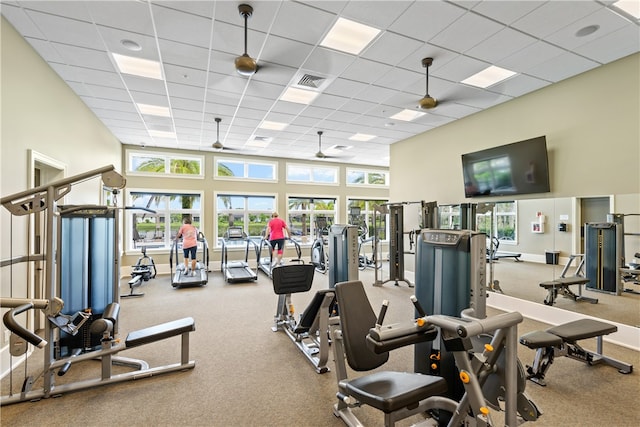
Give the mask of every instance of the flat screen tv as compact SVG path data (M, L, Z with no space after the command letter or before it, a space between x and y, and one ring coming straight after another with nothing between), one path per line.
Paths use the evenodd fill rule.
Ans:
M465 197L506 196L550 192L546 136L541 136L534 138L509 144L462 155L462 162Z

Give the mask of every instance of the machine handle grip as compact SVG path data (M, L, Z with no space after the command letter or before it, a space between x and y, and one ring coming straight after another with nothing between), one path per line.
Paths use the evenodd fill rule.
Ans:
M411 295L410 299L414 306L420 317L426 317L427 315L415 295Z
M383 300L381 308L378 317L375 324L379 326L382 325L388 308L389 302L388 300Z
M35 307L33 303L27 303L7 311L3 317L3 322L8 329L28 342L39 348L43 348L47 345L47 341L46 341L31 331L23 327L16 321L15 316Z

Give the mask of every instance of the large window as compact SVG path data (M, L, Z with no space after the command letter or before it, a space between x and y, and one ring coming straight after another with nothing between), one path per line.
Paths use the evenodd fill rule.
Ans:
M319 233L326 235L330 226L335 223L336 213L336 198L310 197L288 197L288 203L287 222L290 228L293 238L302 243L311 243L316 235ZM320 218L320 222L326 221L326 227L322 229L317 228L318 218Z
M493 215L490 213L485 214L479 213L476 214L476 231L483 232L489 236L493 236L498 238L500 242L517 243L517 203L514 201L507 202L496 202L493 211Z
M378 239L381 240L386 240L386 215L375 215L377 224L374 224L374 207L389 202L386 200L371 200L365 199L349 198L347 201L347 207L349 222L350 224L357 225L363 228L366 233L364 238L373 236L374 230L376 230ZM358 211L357 215L353 213Z
M385 187L389 185L389 174L385 171L378 171L354 169L347 168L347 177L346 181L348 186L383 186Z
M287 182L292 183L326 184L334 185L338 184L338 167L293 164L287 163Z
M204 176L203 171L203 167L204 158L200 156L170 155L158 153L128 151L128 171L130 174L147 175L160 175L164 176L168 175L186 177L196 177L200 178Z
M244 180L276 181L277 177L277 165L275 162L257 161L247 161L238 159L215 157L215 177L219 179Z
M475 230L497 238L502 242L515 243L517 235L516 225L517 223L517 205L515 201L509 201L507 202L501 202L489 203L483 206L478 206L475 219ZM439 228L446 229L463 229L464 225L461 226L461 205L442 205L438 207L439 223Z
M230 226L242 227L245 233L251 238L258 239L263 235L272 214L275 210L276 204L276 198L272 195L263 195L223 194L221 193L216 195L217 228L217 245L221 247L221 240Z
M142 209L129 209L125 210L127 228L130 232L129 243L126 247L130 250L135 250L143 246L150 248L167 249L171 247L184 218L188 216L192 218L192 224L201 231L200 222L202 216L201 205L202 196L198 193L153 192L141 190L141 191L129 191L127 206L137 207Z

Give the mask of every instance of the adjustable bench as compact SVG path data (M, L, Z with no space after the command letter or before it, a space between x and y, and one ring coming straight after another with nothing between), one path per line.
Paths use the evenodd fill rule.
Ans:
M593 365L603 362L617 368L620 373L627 374L632 372L633 366L629 364L607 357L603 355L603 336L617 331L617 326L591 319L582 319L553 327L543 331L534 331L520 337L520 343L537 352L532 366L527 366L527 378L532 381L542 386L546 386L544 379L547 371L553 362L555 356L565 356ZM596 338L597 346L596 352L587 350L578 345L577 341L590 338Z
M553 305L558 294L571 298L575 301L586 301L594 304L598 303L598 299L584 296L582 294L582 286L587 284L591 281L583 276L583 271L585 260L583 254L571 254L561 273L559 278L553 280L540 283L539 286L547 290L547 296L543 302L547 305ZM573 276L571 277L566 277L566 274L571 264L575 258L582 258ZM576 294L568 287L574 285L578 285L578 294Z
M553 305L558 294L571 298L575 301L587 301L593 304L598 303L598 299L584 296L582 294L582 285L589 283L589 279L582 277L575 277L561 278L563 277L557 279L540 283L539 286L547 290L547 295L543 302L547 305ZM576 294L568 287L574 285L578 285L578 294Z

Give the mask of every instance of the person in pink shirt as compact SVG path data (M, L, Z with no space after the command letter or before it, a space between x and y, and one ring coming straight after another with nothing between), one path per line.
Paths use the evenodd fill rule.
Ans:
M285 239L290 236L290 232L288 226L285 221L279 218L277 212L272 212L272 218L268 223L266 232L266 236L270 242L271 245L277 252L275 263L272 260L272 266L282 265L282 261Z
M196 227L192 225L191 217L187 217L183 219L183 224L177 232L176 239L183 238L183 247L185 271L189 273L189 260L191 260L191 275L195 276L196 264L197 238L198 232Z

